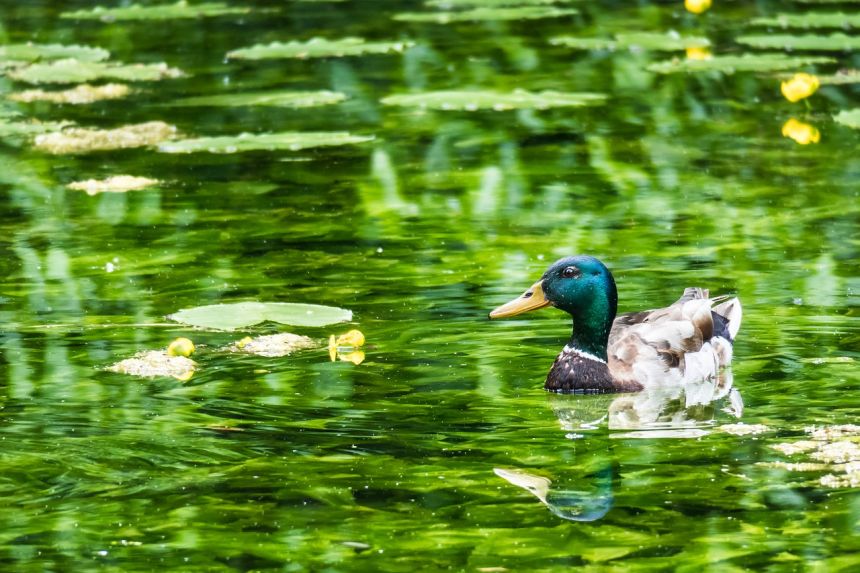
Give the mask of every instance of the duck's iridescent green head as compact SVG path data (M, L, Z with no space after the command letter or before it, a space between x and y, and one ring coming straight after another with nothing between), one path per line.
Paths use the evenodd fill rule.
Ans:
M503 318L550 305L565 311L573 316L574 326L571 344L579 349L593 354L605 360L607 339L617 310L617 291L613 277L604 264L594 257L581 255L561 259L552 264L538 281L519 297L497 308L490 313L490 318Z
M592 256L573 256L558 260L545 272L540 281L544 295L550 304L575 316L581 315L591 307L597 305L603 313L609 311L614 319L617 305L617 291L612 275L602 262Z

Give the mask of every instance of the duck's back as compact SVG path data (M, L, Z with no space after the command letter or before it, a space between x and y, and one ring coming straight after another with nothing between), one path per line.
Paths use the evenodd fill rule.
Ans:
M720 368L729 364L732 358L732 344L740 326L742 311L738 298L719 297L709 298L707 289L687 288L680 299L669 307L656 310L620 315L614 320L607 347L609 370L616 379L624 381L635 381L646 387L661 384L683 384L716 376Z

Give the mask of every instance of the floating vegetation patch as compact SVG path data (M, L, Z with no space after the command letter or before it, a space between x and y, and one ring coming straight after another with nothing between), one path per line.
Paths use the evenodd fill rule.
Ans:
M126 359L109 366L106 370L117 373L146 378L159 377L172 377L182 381L186 381L191 378L196 368L196 362L184 356L172 356L163 350L140 352L133 357Z
M229 154L250 151L273 151L280 150L299 151L305 149L320 147L350 145L372 141L375 137L355 135L345 132L281 132L268 134L252 134L246 133L233 136L204 137L177 141L163 144L159 147L159 151L167 153L190 153L205 152L223 154Z
M47 91L39 89L28 90L8 95L8 99L19 102L28 103L43 101L61 104L81 105L106 100L121 99L131 93L129 86L122 84L109 83L104 85L94 86L87 84L83 84L67 90L59 91Z
M49 83L83 83L101 79L112 79L124 81L154 81L183 76L181 71L164 63L146 64L128 64L105 62L89 62L76 59L66 59L48 63L31 65L8 72L9 77L15 80L34 84Z
M718 427L718 429L726 433L739 436L750 435L756 435L772 431L768 426L761 424L750 424L738 423L736 424L726 424Z
M596 93L558 92L554 91L532 92L524 90L515 90L511 92L500 92L489 90L464 90L462 91L441 91L387 96L381 100L383 104L427 109L465 111L489 110L500 111L516 109L546 109L560 107L576 107L604 103L606 95Z
M330 40L322 38L314 38L306 42L293 41L285 43L275 42L268 44L261 44L228 52L227 58L236 59L258 60L263 59L287 59L291 58L300 59L339 57L375 54L401 53L415 44L411 42L368 42L361 38L353 37L349 37L336 40Z
M92 196L101 193L122 193L131 191L140 190L160 184L159 180L150 178L127 175L116 175L101 180L91 179L71 183L67 185L68 189L83 191Z
M860 83L860 70L854 69L844 69L846 70L841 70L831 75L819 75L818 77L821 85L842 85Z
M443 24L458 22L481 21L507 21L530 20L565 17L578 14L578 10L570 8L558 8L550 6L515 6L513 7L481 7L462 11L442 12L415 12L401 13L393 16L393 20L411 22L423 22Z
M281 91L253 92L195 97L180 100L170 103L176 106L201 106L224 107L265 106L294 108L302 108L336 104L348 98L345 94L326 90L320 91Z
M226 347L226 351L244 353L267 357L283 357L300 350L316 348L320 345L309 337L288 333L279 333L279 334L259 336L254 338L246 337Z
M23 43L0 46L0 61L8 61L32 63L37 61L50 60L73 59L81 61L94 62L108 59L110 54L107 50L100 48L76 45L46 44Z
M87 20L99 20L104 22L150 20L172 20L247 14L251 12L251 8L231 6L225 3L219 2L189 3L183 0L174 4L161 4L146 6L135 4L128 6L115 8L97 7L91 9L66 12L61 14L61 18Z
M789 56L782 54L772 54L749 54L737 56L732 55L714 56L709 59L689 59L683 60L677 59L648 65L647 70L657 73L702 72L720 72L724 73L747 72L769 72L796 68L814 64L821 64L832 63L836 60L827 57L803 56Z
M661 51L679 51L691 48L702 48L709 47L712 43L705 37L682 37L673 31L665 34L658 33L638 32L617 35L614 40L597 38L581 38L569 36L556 37L549 40L550 44L585 50L608 50L623 49Z
M176 132L176 127L160 121L152 121L108 130L73 127L57 132L37 135L33 144L39 150L54 154L78 154L98 151L133 148L155 145L174 136Z
M815 12L807 12L809 13L789 14L780 14L775 17L756 18L751 21L752 25L780 27L785 28L856 28L860 27L860 14L856 13L851 14Z
M844 110L833 116L834 122L856 129L860 129L860 108L856 109L850 110Z
M736 39L738 43L757 48L795 50L830 51L849 51L860 49L860 36L848 36L844 34L833 34L828 36L810 35L755 35L743 36Z
M803 429L811 438L772 445L772 448L788 456L805 455L814 462L802 460L798 462L767 462L762 464L777 467L791 471L827 471L832 472L820 477L819 484L824 487L839 488L856 487L860 486L860 445L856 442L860 434L860 426L851 424L828 426L811 426Z
M352 320L352 312L341 308L312 304L263 302L242 302L234 303L209 305L180 310L166 318L192 326L220 330L232 330L248 327L268 321L295 326L319 327Z

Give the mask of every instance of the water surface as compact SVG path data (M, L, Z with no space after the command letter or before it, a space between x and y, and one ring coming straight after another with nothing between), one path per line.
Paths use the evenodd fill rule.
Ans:
M3 104L27 117L106 128L159 119L192 136L331 129L376 137L366 144L295 151L171 155L149 148L54 156L11 139L0 150L3 375L0 390L0 568L12 570L373 571L454 570L698 570L849 571L860 565L860 500L843 463L860 461L851 438L821 436L808 452L789 454L772 446L813 439L809 429L854 424L859 415L858 132L832 122L831 114L857 106L857 86L825 86L805 104L784 101L775 73L657 75L646 65L686 54L623 49L579 51L547 43L554 36L608 37L625 31L669 32L709 37L716 54L749 51L733 41L753 18L810 6L768 2L718 5L696 18L679 3L576 3L580 15L528 21L437 24L393 21L398 12L431 10L417 2L256 2L249 14L162 23L61 20L60 12L92 4L33 2L0 8L3 41L98 45L123 62L165 62L186 72L184 78L136 84L130 98L87 105ZM745 309L731 376L737 396L696 403L675 395L636 405L631 397L546 395L543 376L570 332L567 318L552 309L493 324L485 314L529 286L552 260L575 252L600 256L616 274L622 312L666 305L691 284L740 295ZM165 325L164 316L181 308L242 300L309 302L352 309L353 324L292 330L320 340L356 327L368 337L364 362L330 361L325 347L276 360L217 351L237 338L289 330L273 323L229 334ZM602 92L608 100L596 107L499 111L436 111L380 105L381 97L432 89L515 89ZM404 53L310 60L226 61L226 52L256 43L317 37L414 41ZM195 340L199 369L190 380L131 378L103 369L142 350L162 348L179 335ZM178 106L179 98L278 89L329 89L349 96L342 104L307 109ZM118 174L144 175L165 182L150 190L92 196L66 188L67 183ZM790 117L819 129L820 142L802 146L780 132ZM826 73L860 65L854 53L836 52L836 64L788 70ZM735 435L725 425L764 425L757 434ZM32 87L2 77L5 94ZM816 458L835 441L845 455ZM619 421L632 411L642 414L640 425Z

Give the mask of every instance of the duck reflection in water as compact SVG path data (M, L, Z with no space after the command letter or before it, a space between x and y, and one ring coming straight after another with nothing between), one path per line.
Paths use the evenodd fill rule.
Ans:
M552 394L547 396L550 407L558 419L567 439L582 439L606 426L610 431L610 438L696 438L707 434L716 423L717 414L722 411L727 417L740 418L743 412L743 403L739 392L734 388L731 371L723 370L717 378L699 381L682 386L653 387L639 393L618 395ZM613 504L614 473L611 452L602 447L590 452L591 460L584 460L576 466L582 469L574 475L563 476L555 485L548 478L516 469L493 468L496 475L534 495L556 516L566 520L584 522L600 520L609 512ZM577 483L577 489L570 489L560 484Z

